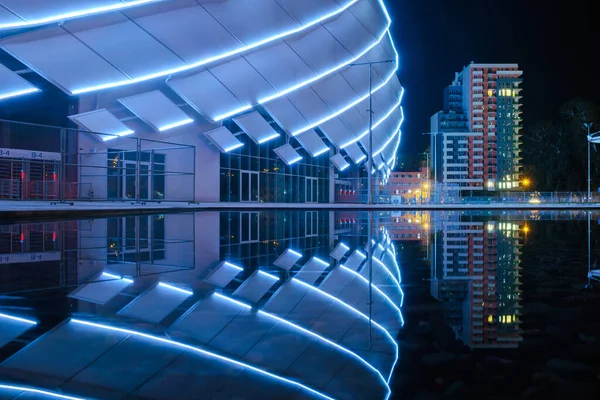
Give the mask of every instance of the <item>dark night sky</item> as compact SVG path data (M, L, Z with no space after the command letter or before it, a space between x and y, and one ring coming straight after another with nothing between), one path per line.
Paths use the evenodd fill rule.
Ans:
M400 78L405 89L403 103L405 118L400 152L405 153L425 150L429 140L421 134L429 131L429 117L442 108L442 96L444 87L450 84L456 72L472 61L481 63L504 62L518 62L523 72L523 113L525 129L540 119L550 119L555 116L560 105L575 97L584 97L600 105L600 63L595 62L600 50L600 20L590 0L386 0L393 20L392 31L400 56Z

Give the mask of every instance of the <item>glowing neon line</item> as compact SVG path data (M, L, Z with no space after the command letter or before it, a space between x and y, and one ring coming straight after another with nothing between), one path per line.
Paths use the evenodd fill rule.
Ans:
M109 141L121 137L133 134L135 132L132 130L128 130L115 134L111 134L109 137L109 134L106 134L102 135L101 133L103 141Z
M28 88L28 89L0 94L0 100L2 100L27 94L28 94L36 92L41 91L40 89L36 88Z
M277 316L261 310L258 310L258 314L263 315L276 320L282 323L298 330L308 335L316 338L324 342L340 351L345 353L356 359L362 363L377 374L381 379L388 392L391 392L391 390L388 383L379 370L372 365L364 359L352 351L320 335L295 324Z
M330 265L330 264L322 260L317 257L313 257L314 260L327 267L331 266Z
M273 314L261 310L257 310L257 314L266 316L304 333L326 343L331 346L349 355L358 360L379 375L385 386L390 392L390 389L388 383L383 376L377 369L364 359L348 349L318 334ZM238 301L215 292L214 295L224 300L231 302L231 303L247 309L252 309L252 306Z
M259 269L258 274L263 275L272 279L279 282L280 278L273 275L267 273Z
M363 154L363 156L359 158L356 162L356 164L359 164L360 163L367 158L367 156Z
M239 306L249 309L253 308L249 305L233 299L216 292L214 292L213 295L217 297L230 302Z
M299 157L290 161L288 165L291 165L303 159L302 158L300 155Z
M225 149L224 149L226 153L239 148L244 146L244 144L243 143L239 143L234 145L233 145Z
M395 347L395 360L392 367L388 381L391 377L391 375L398 360L399 354L398 344L396 342L389 332L381 325L375 321L371 319L366 315L334 296L322 290L297 279L298 278L292 278L291 280L300 284L310 289L318 292L335 302L350 310L364 319L365 320L370 322L387 336L390 341Z
M187 294L188 296L193 295L193 292L176 287L168 284L162 283L164 282L159 282L159 286L161 286L172 290L177 291L181 293Z
M342 167L338 169L341 171L343 171L349 167L350 165L349 163L345 163L347 164Z
M92 14L96 14L128 8L147 3L157 2L162 0L136 0L134 1L130 1L126 3L120 2L111 5L91 8L73 12L55 15L35 20L24 21L11 23L0 25L0 29L16 28L37 25L69 19L76 18Z
M188 118L174 123L163 126L158 128L160 132L162 132L168 130L184 125L195 122L194 121L194 120L190 118Z
M328 147L323 148L325 149L320 150L313 155L313 157L316 157L325 153L329 151L331 149Z
M241 272L242 270L243 272L243 268L226 261L225 263L224 261L224 265L228 266L237 270Z
M288 249L287 251L300 258L304 257L303 256L303 255L291 249Z
M279 133L275 133L265 138L259 140L258 143L261 144L265 143L273 139L280 137L280 135Z
M395 248L393 253L390 249L389 249L386 251L389 253L392 258L394 264L397 271L398 277L398 281L401 282L401 275L398 263L397 264L395 250ZM393 246L392 247L393 249Z
M345 244L344 243L340 243L340 246L344 248L346 251L346 252L351 249Z
M174 74L196 68L220 60L242 53L269 43L295 34L301 32L326 20L334 17L340 14L360 0L351 0L343 6L332 12L324 15L310 22L295 29L289 30L231 51L208 58L183 66L161 71L131 79L92 86L73 90L72 94L80 94L93 91L128 85L156 78ZM247 109L252 107L249 105Z
M205 350L182 343L167 339L131 330L104 325L75 319L70 319L71 322L94 327L107 330L114 331L144 338L190 350L199 354L206 356L235 365L239 367L246 368L258 373L303 389L308 391L322 398L330 400L335 400L328 396L302 384L294 381L274 374L253 366Z
M86 400L78 397L69 396L38 389L26 387L3 384L0 384L0 389L11 390L30 393L40 394L51 397L69 400Z
M388 22L387 26L379 36L375 42L371 44L358 55L349 60L341 63L318 75L272 95L258 100L258 104L262 104L274 100L311 84L327 76L334 73L347 66L355 62L365 55L382 41L386 35L392 23Z
M22 318L9 315L2 313L0 313L0 318L3 318L15 321L20 322L26 323L32 325L37 325L37 322L30 320Z
M379 85L377 87L373 88L371 92L364 95L349 104L341 109L314 123L308 125L292 133L292 136L296 136L300 134L316 127L340 115L351 108L357 105L368 98L370 94L374 94L386 85L395 75L398 69L397 64L387 78Z
M344 270L349 272L357 277L369 286L369 285L379 293L394 309L398 314L400 318L402 327L404 325L404 320L400 308L382 291L377 286L373 284L369 284L369 281L364 277L358 273L348 268L343 265L340 265L340 268L344 269Z
M402 113L402 117L399 122L399 123L396 128L393 135L386 142L381 148L374 153L374 157L382 153L393 140L399 133L404 120L404 116Z
M117 275L104 272L101 274L111 279L114 279L121 280L128 283L133 283L133 280L122 277Z

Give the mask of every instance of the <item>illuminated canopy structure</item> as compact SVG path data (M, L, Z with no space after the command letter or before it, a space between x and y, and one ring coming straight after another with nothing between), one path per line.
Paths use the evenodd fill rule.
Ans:
M275 143L278 148L298 136L292 150L300 153L298 157L285 159L290 153L269 153L282 158L289 165L300 156L306 163L325 154L340 155L350 164L363 164L366 160L369 126L369 76L367 68L350 65L391 59L397 62L373 65L372 88L374 120L373 145L375 171L383 177L394 164L400 137L402 87L396 75L399 65L399 58L389 31L392 22L382 0L100 0L94 1L60 0L46 1L0 0L0 48L60 90L79 99L77 115L70 115L71 120L87 130L113 135L99 137L111 145L128 140L120 136L145 137L195 145L202 144L222 153L249 151L234 138L245 132L258 147ZM0 100L33 93L39 90L7 68L0 66L0 76L10 76L10 81L0 80ZM101 111L108 117L91 127L86 122L90 114ZM339 158L336 166L345 165Z

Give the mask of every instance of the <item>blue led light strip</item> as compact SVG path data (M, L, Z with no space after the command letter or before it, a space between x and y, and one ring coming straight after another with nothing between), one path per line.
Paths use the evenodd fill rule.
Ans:
M384 116L374 123L372 129L374 130L380 125L388 119L398 107L400 107L402 99L402 93L400 98L390 109ZM370 133L368 128L367 130L363 132L353 139L341 145L339 148L344 149L352 144L357 142Z
M269 43L295 34L303 31L323 22L340 14L360 0L351 0L333 12L326 14L294 29L282 32L270 37L236 49L231 51L198 61L181 67L165 70L135 78L81 88L72 91L73 95L99 90L111 88L133 84L156 78L174 74L192 69L248 51ZM148 2L153 0L144 0Z
M28 94L40 91L40 89L34 88L29 88L23 90L5 93L0 93L0 100L2 100L10 98Z
M318 334L273 314L258 309L256 314L265 316L275 320L295 329L303 333L313 337L347 354L356 359L373 371L379 376L389 393L391 390L386 380L380 372L374 366L352 351ZM220 298L247 309L253 309L250 305L235 300L217 293L214 293Z
M200 348L171 340L131 330L75 319L71 319L70 322L112 331L123 333L156 341L162 343L175 346L189 350L207 357L213 358L221 361L235 365L239 367L248 369L260 374L288 384L308 391L313 394L325 399L334 400L334 399L324 394L302 384L294 381L271 373L256 367L204 350Z
M21 392L32 393L44 395L50 397L69 400L84 400L86 399L61 394L39 389L21 386L10 385L6 384L0 384L0 389L16 391Z
M53 22L57 22L73 18L119 10L133 7L144 4L158 2L163 0L134 0L126 2L118 1L113 4L99 7L94 7L62 14L58 14L38 19L30 20L26 21L1 24L0 29L5 29L18 28L44 24Z
M362 318L367 321L371 320L371 323L381 331L390 341L394 345L395 349L395 360L391 369L390 374L390 378L396 364L398 360L399 354L398 344L396 342L389 332L381 325L372 319L370 320L368 316L349 305L336 297L322 290L297 279L298 278L292 278L291 281L296 282L310 289L318 292L328 298L348 309ZM389 383L389 377L388 380Z
M164 132L164 131L168 130L184 125L194 122L194 120L189 118L182 120L177 122L162 126L158 128L160 132Z
M2 318L25 323L32 325L37 325L37 322L23 318L18 317L2 313L0 313L0 318Z

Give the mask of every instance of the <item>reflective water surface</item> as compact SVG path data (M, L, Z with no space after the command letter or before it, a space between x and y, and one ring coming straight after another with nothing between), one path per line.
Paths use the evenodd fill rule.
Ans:
M0 222L0 399L52 398L229 399L333 398L337 399L516 398L598 398L600 384L600 270L596 265L600 247L596 240L600 215L583 212L438 212L404 212L254 211L168 214L4 225Z

